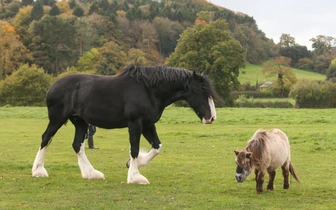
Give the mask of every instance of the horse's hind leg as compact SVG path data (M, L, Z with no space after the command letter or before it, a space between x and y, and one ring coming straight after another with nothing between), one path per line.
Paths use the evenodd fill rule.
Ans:
M59 121L54 121L58 123L56 123L55 122L50 120L46 130L43 134L42 137L42 141L38 152L37 153L32 169L32 176L35 177L48 177L48 174L45 168L44 167L44 159L48 145L51 143L52 139L52 138L58 130L66 121L67 120Z
M82 177L85 179L104 179L104 174L99 171L95 170L89 161L85 153L84 139L87 132L88 125L85 121L79 118L70 118L71 122L74 124L75 128L75 135L73 143L73 148L77 154L78 158L78 164L81 171Z
M283 189L289 189L289 163L287 162L280 168L282 168L282 172L284 179Z
M139 168L148 164L154 157L160 153L160 150L162 146L157 134L155 126L154 125L149 128L145 129L144 129L142 133L147 140L152 146L152 148L148 153L144 151L139 151L139 154L137 160L138 168ZM130 161L130 159L126 164L127 167L129 167Z

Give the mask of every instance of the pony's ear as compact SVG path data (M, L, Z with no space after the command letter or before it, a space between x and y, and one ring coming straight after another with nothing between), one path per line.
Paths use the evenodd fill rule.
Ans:
M234 149L234 153L236 154L236 157L239 153L239 151L235 150Z
M246 154L246 158L251 159L252 157L252 153L251 152L247 152Z

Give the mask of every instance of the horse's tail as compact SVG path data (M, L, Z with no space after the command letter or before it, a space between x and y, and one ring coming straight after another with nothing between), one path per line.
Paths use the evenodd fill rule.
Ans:
M289 170L290 172L297 182L301 184L301 183L297 175L296 174L296 173L292 164L290 160L289 165Z

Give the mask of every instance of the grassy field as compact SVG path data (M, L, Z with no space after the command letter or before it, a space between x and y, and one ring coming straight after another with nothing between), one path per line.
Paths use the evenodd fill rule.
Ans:
M258 80L258 84L262 84L268 81L264 76L262 72L262 66L250 64L247 64L245 68L245 69L241 69L239 77L239 82L240 80L241 84L248 82L249 82L253 85L255 85L257 80ZM293 68L294 72L295 73L297 78L300 79L322 80L325 80L326 76L325 75L314 72L306 71ZM247 73L244 74L242 72L243 70Z
M336 167L334 159L336 150L336 109L277 109L225 108L217 109L218 120L211 125L202 125L192 111L187 108L168 107L157 125L158 133L163 144L162 152L147 166L139 171L149 179L151 185L134 185L126 184L127 172L125 164L129 156L128 134L126 129L107 130L98 129L94 139L98 150L86 150L87 155L93 166L105 174L106 180L83 180L77 165L77 157L71 146L74 129L70 122L59 130L48 149L44 164L50 176L43 178L31 178L31 168L41 140L41 136L48 122L45 108L10 107L0 109L0 190L1 194L0 209L146 209L278 209L334 209L336 202ZM291 176L291 185L289 190L282 190L283 179L279 170L276 178L274 191L266 191L261 195L255 194L255 184L252 174L245 183L239 184L235 182L234 149L241 149L258 128L270 129L275 127L282 129L289 137L291 144L291 155L294 166L302 183L298 184ZM142 147L149 149L148 143L142 138Z

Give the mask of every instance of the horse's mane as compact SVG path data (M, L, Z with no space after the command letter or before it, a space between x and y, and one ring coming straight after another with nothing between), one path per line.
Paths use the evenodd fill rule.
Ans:
M134 78L148 87L154 87L160 84L170 82L182 82L185 86L185 88L189 89L195 92L202 92L208 96L210 96L214 99L216 99L217 95L211 84L210 80L205 76L198 74L198 79L193 79L193 72L189 70L164 66L129 66L119 73L120 76L127 74Z
M267 144L266 146L267 137L268 139L267 131L259 129L254 133L253 137L249 140L248 144L245 149L246 149L246 151L252 152L254 161L257 163L258 163L263 159L263 155L266 150L265 151Z

